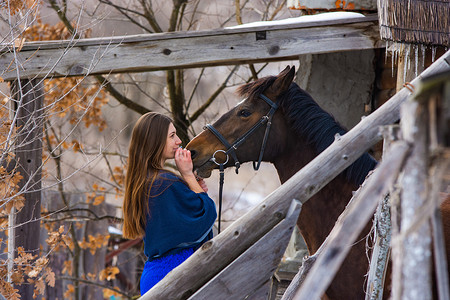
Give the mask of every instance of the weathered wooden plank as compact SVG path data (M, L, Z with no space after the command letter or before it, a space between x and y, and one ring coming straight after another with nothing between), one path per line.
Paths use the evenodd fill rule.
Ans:
M391 212L390 195L385 195L384 199L379 203L374 217L373 238L373 245L367 282L367 291L365 300L381 300L383 296L385 278L390 252L391 230ZM383 159L392 142L398 140L399 133L400 129L398 125L389 125L381 129L384 137L383 148Z
M324 186L351 164L366 150L381 139L378 130L379 126L393 123L399 119L399 107L405 100L410 92L404 88L377 110L365 118L351 130L331 145L312 161L293 176L280 187L272 193L260 204L240 218L212 240L206 243L185 262L183 268L177 268L170 273L153 288L140 299L186 299L224 268L275 226L286 214L290 204L290 199L297 199L304 203ZM437 73L446 70L450 70L450 51L448 51L418 77Z
M402 138L414 145L411 155L406 162L402 179L400 183L401 188L400 215L400 232L392 236L393 272L393 299L424 300L432 298L431 285L431 229L429 221L422 222L430 216L419 217L419 212L425 210L425 204L428 200L428 192L427 177L429 160L427 146L428 110L411 99L402 106L401 117Z
M263 237L241 255L194 294L190 299L213 299L218 300L239 299L243 299L250 295L270 279L279 264L284 253L299 215L302 204L298 201L294 199L288 213L285 218Z
M395 183L409 149L408 143L403 142L398 142L393 144L386 157L351 200L349 204L339 218L335 226L327 238L324 244L324 248L318 256L317 260L302 285L293 298L295 300L318 299L322 296L338 270L351 248L352 243L353 244L373 213L379 201L388 191L391 186Z
M300 54L334 52L382 47L384 43L380 41L376 16L346 20L280 25L215 30L211 31L158 34L73 41L43 42L26 44L17 55L21 78L75 76L109 73L154 71L160 70L225 65L296 59ZM13 80L17 75L13 53L3 52L0 56L0 70L5 70L0 75L4 80Z
M12 93L12 97L16 99L16 109L17 121L16 126L17 130L16 149L16 160L18 164L18 170L23 177L19 184L20 190L19 194L24 197L24 207L15 215L15 226L13 234L15 241L16 252L18 247L22 247L27 253L38 256L40 245L39 241L40 233L41 183L42 161L42 138L44 117L43 112L44 90L42 80L22 80L13 82ZM32 299L34 285L23 284L17 287L22 299Z
M226 28L208 30L192 31L182 31L159 33L104 37L99 37L80 39L75 41L71 40L62 40L40 41L28 42L24 43L22 50L31 51L35 51L39 49L55 49L66 48L70 46L77 46L82 47L104 45L117 45L127 43L137 43L149 41L158 41L170 39L180 39L192 37L197 37L214 36L239 33L253 33L263 31L274 31L290 29L305 28L327 26L335 26L348 24L378 21L378 16L375 14L363 17L331 20L320 20L308 22L285 24L272 24L261 26L232 27ZM7 49L1 49L0 53L6 53Z

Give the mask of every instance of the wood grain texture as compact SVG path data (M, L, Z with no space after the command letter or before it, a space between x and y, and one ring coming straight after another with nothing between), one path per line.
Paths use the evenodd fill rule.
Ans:
M213 299L217 300L224 299L243 299L250 295L270 279L278 266L284 253L301 210L301 203L294 199L286 217L270 231L206 284L193 295L189 300L200 299Z
M345 20L326 21L306 23L212 30L208 31L167 33L62 41L34 42L26 43L15 59L12 52L7 51L7 46L0 54L0 70L5 70L0 75L4 80L11 80L17 77L17 67L22 78L78 76L96 74L152 71L185 68L240 64L295 59L302 54L334 52L382 47L385 43L380 41L376 15Z

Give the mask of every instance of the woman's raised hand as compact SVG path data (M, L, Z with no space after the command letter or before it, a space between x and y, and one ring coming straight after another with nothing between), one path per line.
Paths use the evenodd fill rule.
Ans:
M205 182L201 179L197 181L197 177L195 175L193 171L193 165L190 151L182 148L178 148L175 153L175 162L179 171L181 175L188 185L190 189L197 193L206 192L208 189Z
M190 151L182 148L178 148L175 153L175 162L180 173L183 177L190 176L194 176L193 171L193 165Z

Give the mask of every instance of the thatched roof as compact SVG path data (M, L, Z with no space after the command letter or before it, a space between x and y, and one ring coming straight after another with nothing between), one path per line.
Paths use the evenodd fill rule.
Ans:
M398 42L418 44L450 46L450 0L436 0L432 1L420 0L378 0L378 12L379 16L380 32L382 39Z

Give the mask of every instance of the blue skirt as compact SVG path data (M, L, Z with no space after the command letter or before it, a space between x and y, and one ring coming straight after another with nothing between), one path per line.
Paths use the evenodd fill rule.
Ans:
M186 248L177 253L164 256L155 259L151 261L146 262L141 276L140 283L140 289L141 295L143 295L161 280L172 270L182 263L190 256L194 253L194 248Z

